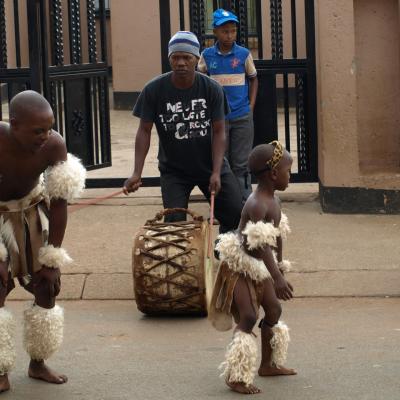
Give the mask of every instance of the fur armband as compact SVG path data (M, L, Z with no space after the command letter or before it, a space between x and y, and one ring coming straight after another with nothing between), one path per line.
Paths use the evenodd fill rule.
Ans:
M63 199L70 201L75 198L79 197L85 186L86 171L79 159L68 153L67 160L50 167L44 172L45 189L46 193L50 199Z
M4 262L7 261L8 256L8 252L7 249L4 244L0 238L0 261Z
M288 234L291 232L291 227L290 229L288 218L286 215L287 214L282 213L280 222L279 227L281 233L281 237L284 239L286 239Z
M282 261L278 263L278 267L281 271L285 273L290 271L292 269L291 264L292 263L288 260L282 260Z
M65 249L61 248L54 247L53 245L47 245L39 249L39 254L38 259L39 263L49 268L61 268L68 265L72 263L73 260L71 259Z
M248 249L251 250L258 248L262 248L268 245L272 246L276 246L276 237L280 235L280 230L271 223L267 223L260 221L256 223L249 221L246 226L242 233L247 236Z

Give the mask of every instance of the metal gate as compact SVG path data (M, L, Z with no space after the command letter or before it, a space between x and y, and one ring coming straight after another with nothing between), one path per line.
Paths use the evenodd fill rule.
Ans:
M210 19L213 10L221 7L232 11L238 16L239 22L237 42L242 45L251 49L258 73L259 88L254 114L255 136L254 145L278 139L285 144L295 160L291 182L310 182L318 180L317 161L317 135L315 41L314 0L188 0L179 0L179 30L189 29L197 35L202 48L212 45L214 41L210 25ZM170 0L159 0L162 56L162 67L164 72L169 70L167 49L168 41L171 36L170 7ZM190 18L189 24L184 19L188 10Z
M55 129L64 137L69 151L81 158L87 169L93 169L111 166L110 128L108 90L108 74L106 40L106 17L104 1L86 0L25 0L0 0L0 120L7 119L8 103L15 94L23 90L31 89L42 93L50 103L55 115Z

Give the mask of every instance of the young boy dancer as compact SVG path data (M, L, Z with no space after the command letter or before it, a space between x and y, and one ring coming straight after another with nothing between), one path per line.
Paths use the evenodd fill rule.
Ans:
M227 97L231 112L227 116L225 127L227 138L227 147L226 156L240 187L243 204L251 192L251 183L247 168L247 160L253 145L254 132L253 119L253 111L256 100L258 84L256 70L251 53L247 48L240 46L236 43L238 17L231 12L223 9L217 9L213 15L213 31L217 40L214 46L204 50L201 55L198 66L199 71L207 74L222 86Z
M5 299L14 286L13 278L17 278L23 287L34 295L34 305L24 312L24 346L30 357L28 373L29 377L60 384L67 382L67 377L50 369L44 362L61 346L63 335L63 309L54 303L60 291L60 269L72 261L65 250L61 247L67 222L67 201L77 197L83 188L85 181L85 170L78 159L68 153L61 135L51 129L55 120L51 107L44 97L33 91L25 91L15 95L10 104L10 123L0 122L0 393L10 388L8 375L15 361L14 337L14 322L11 312L4 308Z
M232 390L246 394L253 394L261 392L253 383L256 368L257 346L253 336L253 329L257 321L259 306L263 307L265 315L260 324L261 329L262 351L261 364L258 370L259 376L294 375L295 371L281 366L285 362L289 339L288 328L284 323L279 321L282 312L279 300L288 300L292 298L293 287L284 279L284 272L290 268L290 262L282 259L282 240L290 230L286 216L281 211L279 200L274 194L275 190L285 191L289 183L292 158L277 140L271 143L256 146L251 153L249 159L249 168L258 180L257 188L248 199L243 209L240 223L237 232L221 235L217 248L220 254L220 264L214 288L209 312L209 316L215 328L219 330L229 330L232 326L232 315L237 323L232 340L227 349L225 362L220 365L227 384Z

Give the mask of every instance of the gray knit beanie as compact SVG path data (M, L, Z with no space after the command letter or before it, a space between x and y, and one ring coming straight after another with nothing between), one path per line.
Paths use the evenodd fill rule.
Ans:
M198 40L195 34L191 32L187 31L178 31L170 40L168 46L168 57L170 57L172 53L177 52L186 52L194 55L199 58L200 56L200 45Z

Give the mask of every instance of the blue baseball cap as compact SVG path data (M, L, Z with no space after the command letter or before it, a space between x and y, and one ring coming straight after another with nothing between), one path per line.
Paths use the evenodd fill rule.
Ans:
M239 23L239 21L236 15L229 11L222 9L217 9L213 14L213 27L218 27L228 22L232 22Z

